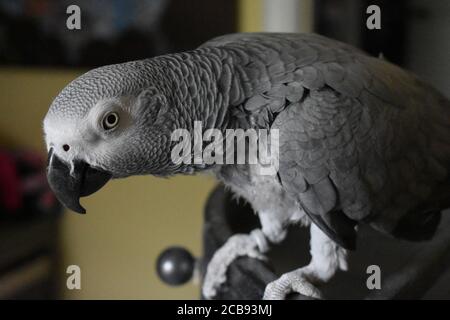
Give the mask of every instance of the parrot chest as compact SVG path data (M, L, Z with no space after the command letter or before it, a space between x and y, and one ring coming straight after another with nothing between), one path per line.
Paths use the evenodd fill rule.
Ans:
M303 225L309 225L309 220L297 201L290 196L283 188L276 175L263 175L257 174L258 170L258 165L250 165L223 165L213 170L217 178L234 192L238 196L248 201L259 216L262 224L268 219L272 222L285 226L294 223L299 222Z

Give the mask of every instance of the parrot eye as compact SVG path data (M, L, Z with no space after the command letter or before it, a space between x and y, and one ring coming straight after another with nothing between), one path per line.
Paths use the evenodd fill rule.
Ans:
M113 112L106 114L103 118L102 122L102 126L104 130L110 130L116 127L119 121L119 117L117 113Z

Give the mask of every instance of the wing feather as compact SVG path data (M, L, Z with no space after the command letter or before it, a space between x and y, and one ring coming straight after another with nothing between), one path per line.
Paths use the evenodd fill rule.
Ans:
M250 87L242 101L248 116L256 120L250 122L262 127L280 130L280 179L285 189L296 198L314 222L332 238L346 248L354 245L354 225L361 221L367 221L380 230L392 233L403 218L409 214L408 227L415 218L419 227L408 232L419 233L424 221L437 221L415 213L447 208L450 204L450 104L447 99L408 72L383 60L371 57L352 47L317 35L299 34L241 34L217 38L204 45L228 48L247 53L246 64L235 66L243 69L248 76L247 82ZM446 198L438 195L447 194Z

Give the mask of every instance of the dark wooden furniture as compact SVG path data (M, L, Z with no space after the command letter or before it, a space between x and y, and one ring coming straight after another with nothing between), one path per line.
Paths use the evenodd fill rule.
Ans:
M349 272L340 272L328 283L322 286L321 289L326 299L450 299L450 212L446 211L443 216L439 229L433 240L426 242L409 242L395 239L377 232L368 227L360 228L357 250L350 254ZM309 228L292 227L286 240L269 251L269 261L265 262L249 258L240 258L233 263L228 272L228 281L219 292L218 299L260 299L267 283L275 279L283 273L308 264L309 258ZM258 221L251 208L243 202L239 203L234 200L231 194L219 186L211 195L206 205L203 243L204 247L204 254L201 260L202 274L215 251L234 233L247 233L259 225ZM368 265L378 265L381 270L381 290L368 290L366 283L368 276L367 269ZM306 298L299 295L293 295L288 298L299 299Z

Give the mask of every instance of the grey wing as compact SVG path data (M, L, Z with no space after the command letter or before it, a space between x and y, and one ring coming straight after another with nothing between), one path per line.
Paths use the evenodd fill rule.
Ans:
M236 34L221 37L208 42L205 46L224 46L234 53L235 71L245 85L237 95L236 115L243 117L250 114L255 122L249 124L280 130L280 179L285 189L299 201L312 220L333 239L344 247L353 248L355 243L354 225L361 221L371 222L373 226L391 234L404 216L418 208L434 203L433 194L450 192L445 181L449 180L450 152L450 109L448 100L407 72L382 60L367 56L355 48L320 36L307 34ZM422 230L421 220L428 220L419 214L416 220ZM421 230L410 230L413 235Z
M272 127L280 130L280 178L287 191L298 199L305 211L316 224L335 241L346 248L354 247L355 238L354 225L361 221L368 221L376 228L394 235L400 222L406 217L414 217L406 233L397 235L412 239L425 238L433 234L438 222L434 214L445 208L446 203L432 209L429 204L436 204L434 194L450 192L449 170L450 166L450 108L447 100L412 76L396 67L370 57L358 56L342 65L338 62L311 64L323 78L319 81L323 86L310 89L300 102L291 104L275 118ZM430 210L434 213L431 219L426 213Z
M297 200L313 222L317 224L328 236L343 247L349 249L354 249L356 240L356 233L354 227L359 219L357 215L348 214L349 209L365 210L368 201L366 192L359 175L359 160L357 156L357 150L358 146L355 140L355 126L359 113L358 108L351 99L342 97L330 88L317 91L310 91L302 102L289 105L286 109L277 116L271 128L279 130L280 143L279 176L282 184L286 191Z

